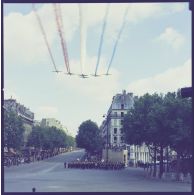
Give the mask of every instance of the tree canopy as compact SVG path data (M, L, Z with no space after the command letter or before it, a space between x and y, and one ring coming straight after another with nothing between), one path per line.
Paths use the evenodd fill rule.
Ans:
M84 121L79 127L79 130L77 136L76 135L76 140L77 146L82 148L86 149L87 152L92 153L92 154L96 152L100 152L102 150L103 142L101 137L99 128L98 128L97 124L90 120L86 120L88 121Z
M13 112L7 112L5 109L4 114L4 144L9 150L9 148L20 149L21 145L22 147L24 143L24 139L23 134L25 130L23 126L23 124L22 119Z
M145 142L148 147L153 146L160 151L160 165L162 170L163 156L163 150L165 147L169 147L175 150L179 156L192 156L192 139L191 134L193 129L192 122L192 100L188 98L182 99L179 93L170 93L170 92L165 95L161 95L155 94L152 95L146 94L140 97L135 101L134 108L132 108L124 118L124 123L123 128L126 135L126 142L130 144L135 144L140 145Z
M28 144L29 146L33 146L37 148L50 149L51 149L70 146L74 144L74 138L70 137L72 136L67 136L67 134L62 130L55 127L47 127L35 126L32 131L28 138Z

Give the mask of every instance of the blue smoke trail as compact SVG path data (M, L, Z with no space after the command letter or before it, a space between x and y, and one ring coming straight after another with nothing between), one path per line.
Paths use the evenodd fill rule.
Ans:
M125 11L123 18L123 22L120 30L118 34L117 39L115 43L111 58L109 65L107 70L106 75L108 75L109 71L111 65L116 51L119 40L121 35L126 23L126 18L128 13L129 7L130 6L128 6Z
M109 9L109 4L107 4L106 11L105 13L103 26L102 31L101 38L100 39L100 43L98 51L98 56L95 72L95 76L97 73L97 72L99 64L101 52L103 40L105 30L107 22L108 15Z

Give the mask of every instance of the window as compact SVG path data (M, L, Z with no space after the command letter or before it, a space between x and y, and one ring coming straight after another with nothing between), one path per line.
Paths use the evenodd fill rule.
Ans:
M124 132L122 128L121 127L120 131L122 135L123 133Z
M121 112L121 117L124 117L124 112Z
M123 120L121 120L121 125L123 125Z
M117 112L114 112L114 116L117 116Z
M117 120L115 118L114 120L114 126L118 125L117 124Z
M121 104L121 109L124 109L124 104Z
M118 141L117 140L117 137L115 135L114 137L114 142Z
M114 134L117 134L117 128L114 128Z

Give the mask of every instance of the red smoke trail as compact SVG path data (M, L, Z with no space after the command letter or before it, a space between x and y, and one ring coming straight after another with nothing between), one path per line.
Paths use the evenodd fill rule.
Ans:
M44 38L44 40L48 49L51 59L55 69L56 72L57 70L53 56L48 42L46 34L44 29L40 18L38 14L34 4L32 4L33 10L35 14L37 19L42 33Z
M69 69L69 73L70 71L69 59L68 54L67 45L65 39L63 39L64 46L65 50L66 62ZM63 20L62 16L61 12L62 14L60 4L58 4L58 9L59 17L61 24L61 29L62 33L64 29L63 24Z
M64 59L66 68L67 68L67 72L70 73L69 63L68 58L68 54L67 49L63 36L62 29L61 31L62 27L62 19L60 15L58 10L59 8L56 4L52 5L54 6L54 10L55 14L57 27L59 34L61 42L61 44L63 52Z

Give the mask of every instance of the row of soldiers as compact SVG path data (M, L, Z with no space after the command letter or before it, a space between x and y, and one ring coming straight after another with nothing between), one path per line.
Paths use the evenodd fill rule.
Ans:
M125 164L121 162L110 162L94 161L75 161L71 162L68 163L66 161L64 164L64 168L72 168L89 169L97 169L114 170L120 170L125 168Z

